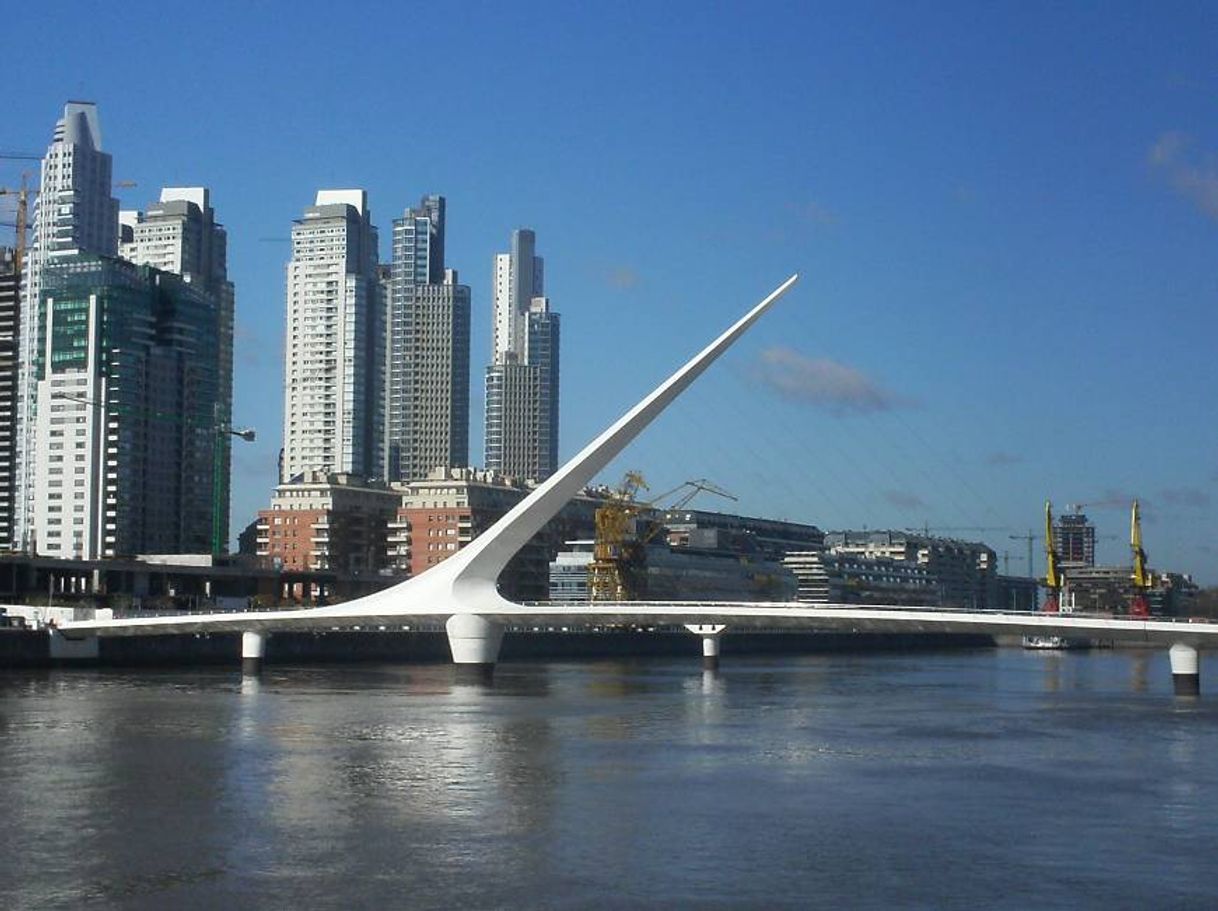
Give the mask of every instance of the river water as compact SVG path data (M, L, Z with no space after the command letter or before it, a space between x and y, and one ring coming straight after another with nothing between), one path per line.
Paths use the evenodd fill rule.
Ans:
M504 664L491 687L457 684L449 666L270 667L260 681L242 681L233 669L0 673L0 908L242 909L415 908L1218 908L1218 698L1173 699L1165 653L1153 652L1030 653L1001 650L727 659L718 675L703 674L695 659ZM1218 662L1206 660L1201 685L1218 686Z

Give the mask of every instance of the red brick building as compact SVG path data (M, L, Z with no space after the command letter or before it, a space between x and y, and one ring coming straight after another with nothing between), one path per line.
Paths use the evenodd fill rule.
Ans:
M386 533L399 496L384 485L352 475L309 472L298 481L277 485L270 509L259 511L256 540L257 554L288 570L328 570L344 575L376 573L386 566Z

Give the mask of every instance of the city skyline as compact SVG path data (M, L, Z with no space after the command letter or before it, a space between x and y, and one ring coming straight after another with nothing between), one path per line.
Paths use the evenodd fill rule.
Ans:
M795 268L808 280L751 342L693 389L694 396L604 475L608 482L637 465L660 490L691 477L711 477L742 498L744 511L838 527L1004 528L975 534L1002 552L1008 534L1036 528L1043 501L1084 502L1100 529L1099 562L1128 561L1124 518L1134 494L1148 502L1146 544L1153 564L1214 582L1215 368L1205 346L1215 327L1210 154L1218 145L1206 100L1209 12L1178 7L1168 11L988 10L961 24L945 11L801 12L764 7L745 21L713 14L676 29L660 15L547 13L526 34L496 15L472 30L439 12L418 14L418 26L468 46L470 66L451 76L439 122L425 134L375 118L393 105L389 83L372 64L393 42L379 35L346 74L367 76L368 95L319 128L290 102L302 89L332 92L290 60L314 20L309 13L267 42L265 74L230 56L207 92L174 75L133 95L133 76L168 52L141 34L141 54L117 61L95 51L131 40L106 22L92 41L74 34L62 11L19 11L14 27L58 27L70 53L64 72L21 74L5 145L21 151L44 149L48 120L69 97L98 100L118 178L142 185L118 194L126 208L160 185L208 185L230 233L230 273L239 288L235 423L259 427L259 443L235 450L234 530L250 519L274 483L279 417L265 390L281 382L283 229L316 187L365 186L377 212L396 212L421 192L443 192L463 214L447 245L474 299L471 363L489 364L490 257L510 230L526 223L543 236L564 324L562 459L674 362L708 329ZM515 54L519 79L533 84L542 135L503 131L497 49L511 35L523 48L562 47L561 55ZM241 12L238 27L272 34L263 13ZM23 165L4 161L0 185L15 185ZM481 384L475 374L470 413L482 414ZM213 47L221 33L201 22L199 38ZM234 88L258 83L257 103ZM913 30L928 37L916 47L901 39ZM617 56L629 40L632 64Z

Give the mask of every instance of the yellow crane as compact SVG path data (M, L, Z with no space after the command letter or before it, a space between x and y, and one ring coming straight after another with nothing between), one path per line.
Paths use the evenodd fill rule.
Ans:
M1052 505L1050 501L1046 501L1045 508L1045 531L1046 575L1044 583L1049 592L1043 608L1044 612L1055 613L1060 610L1059 595L1064 583L1064 579L1059 566L1059 559L1056 547L1053 528Z
M596 537L592 559L588 568L588 585L590 601L625 601L640 597L644 590L645 546L664 529L663 524L649 517L668 497L685 492L667 508L680 509L701 492L708 492L733 500L738 498L704 478L688 481L647 501L640 501L639 493L650 488L640 471L627 471L620 486L610 494L608 502L597 510L595 515Z
M1149 605L1146 595L1152 584L1152 577L1147 567L1147 557L1142 545L1142 537L1139 504L1136 499L1132 503L1130 544L1133 556L1132 580L1134 592L1130 605L1130 616L1145 617L1149 616Z
M638 499L640 491L651 489L639 471L626 471L620 487L610 493L608 502L595 511L596 536L592 560L588 567L588 586L590 601L627 601L627 593L637 588L627 577L629 569L638 564L638 553L642 546L637 535L633 534L636 517L649 506Z

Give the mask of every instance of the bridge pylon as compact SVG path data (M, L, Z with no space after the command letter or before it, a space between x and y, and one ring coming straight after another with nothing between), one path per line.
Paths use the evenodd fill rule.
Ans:
M720 637L726 630L728 626L721 624L686 624L686 629L701 638L703 650L703 670L717 671L719 667L720 645Z
M1170 647L1169 654L1173 683L1173 689L1176 696L1196 696L1200 695L1199 670L1199 652L1195 646L1183 643L1177 643Z
M249 630L242 633L241 644L241 663L243 676L258 676L261 672L265 654L266 643L270 634L260 631Z
M496 664L504 632L503 626L474 613L462 613L451 616L446 623L446 631L454 664L459 676L478 681L489 680Z

